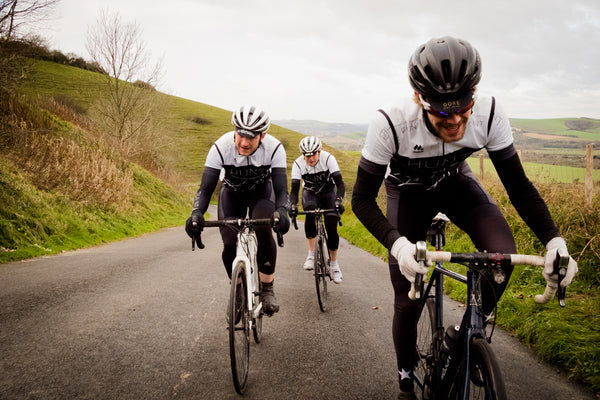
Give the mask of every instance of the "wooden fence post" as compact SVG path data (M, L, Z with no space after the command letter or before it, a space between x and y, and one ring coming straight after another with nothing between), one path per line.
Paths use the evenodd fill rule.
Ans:
M585 189L585 197L587 207L592 207L593 193L593 144L588 144L586 147L587 151L586 152L586 174L584 187Z
M483 153L481 153L479 154L480 166L480 178L483 182L484 176L484 157Z

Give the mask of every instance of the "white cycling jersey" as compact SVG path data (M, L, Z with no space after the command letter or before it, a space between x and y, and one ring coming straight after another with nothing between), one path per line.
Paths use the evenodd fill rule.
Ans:
M337 161L334 156L325 150L321 150L319 159L315 166L308 165L304 156L297 157L292 166L291 177L292 180L303 180L304 185L304 189L318 194L325 190L332 189L334 188L334 183L330 175L340 170Z
M239 154L234 142L234 130L223 135L213 144L208 153L205 164L206 167L222 170L222 183L232 189L240 191L249 191L270 177L272 168L286 168L286 153L284 148L279 140L269 134L265 135L256 151L248 156L243 156Z
M396 136L383 113L378 112L370 122L362 155L365 159L379 165L389 165L385 178L399 185L425 185L433 188L447 175L453 173L469 155L483 148L490 152L504 149L513 143L512 131L508 118L502 109L496 103L490 128L488 133L488 125L492 108L492 97L480 97L475 103L468 121L463 139L450 143L445 143L431 132L427 127L422 108L411 100L401 107L393 107L385 110L395 128Z

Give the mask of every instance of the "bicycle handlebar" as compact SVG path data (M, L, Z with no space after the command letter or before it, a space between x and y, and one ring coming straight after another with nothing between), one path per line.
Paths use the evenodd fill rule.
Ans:
M440 262L449 262L475 264L488 262L500 265L520 265L545 266L545 257L533 255L490 253L481 252L465 253L457 253L442 251L426 251L426 244L423 240L416 243L416 261L425 263L428 260L433 263ZM561 286L561 282L565 275L569 261L569 255L560 252L557 257L554 263L554 273L558 275L558 289L552 287L547 284L544 294L540 295L536 295L534 299L537 304L544 304L550 302L558 290L558 302L561 307L565 307L565 299L566 289ZM420 298L422 287L423 274L416 274L414 283L411 283L411 288L409 294L409 299L414 300Z
M205 227L235 226L242 228L246 226L265 225L276 225L280 219L264 218L257 219L243 218L239 219L213 220L206 220L204 224Z
M274 228L278 226L279 220L279 216L275 216L272 218L257 218L259 219L244 218L220 220L205 220L203 227L216 227L229 226L238 229L242 229L247 226L270 226ZM197 237L192 239L192 250L195 251L195 246L197 243L198 248L202 249L205 247L201 240L201 234L199 233ZM275 230L279 247L283 247L284 243L283 238L283 234L277 230ZM196 227L198 223L197 218L192 217L192 225Z
M298 224L297 226L296 216L299 215L319 215L324 214L330 212L336 212L340 218L338 222L340 226L342 226L341 215L340 217L339 211L334 208L332 209L323 209L317 208L317 209L302 211L298 211L296 215L292 219L293 224L295 229L298 230Z

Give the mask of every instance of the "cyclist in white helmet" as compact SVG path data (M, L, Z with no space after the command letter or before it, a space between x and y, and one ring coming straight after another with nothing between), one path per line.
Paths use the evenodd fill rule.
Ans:
M226 133L215 142L208 152L200 187L196 194L191 215L199 218L199 226L193 227L190 216L186 222L186 231L190 237L195 238L202 229L205 213L222 171L223 175L218 204L218 219L245 218L248 214L252 218L271 218L276 210L281 218L277 230L284 234L289 230L287 178L286 173L286 152L280 141L267 133L270 126L269 116L258 107L245 105L233 113L232 118L233 131ZM274 294L273 285L276 264L277 248L270 228L257 226L256 231L258 245L257 262L263 287L261 298L266 315L271 315L280 309ZM231 278L233 261L236 255L236 233L231 229L219 228L224 245L222 257L227 274Z
M416 49L409 61L408 76L415 95L403 105L378 110L369 125L352 197L352 209L361 222L389 251L389 271L395 294L393 332L397 360L400 391L398 399L415 399L411 372L416 362L415 350L418 304L407 297L416 273L426 273L428 269L415 262L415 241L424 240L433 217L441 211L457 226L469 235L478 250L503 253L516 253L516 245L510 228L498 206L475 177L465 160L474 152L485 148L516 210L547 249L544 276L550 286L557 287L558 277L553 272L552 264L558 250L567 251L567 246L552 218L544 201L525 174L515 147L508 117L492 97L475 97L475 89L481 78L481 61L478 51L467 41L447 36L430 40ZM491 276L483 285L482 308L487 315L491 314L509 279L497 285ZM387 195L385 216L375 200L384 181ZM577 271L577 264L571 257L566 276L561 284L567 286ZM505 272L508 279L513 269L508 267Z
M303 155L297 158L293 163L291 177L290 204L290 216L294 218L298 210L297 206L300 183L303 179L302 203L304 211L317 208L330 209L334 208L341 214L345 211L342 202L345 192L345 186L335 157L327 151L322 150L322 144L319 138L312 136L302 138L299 148ZM330 251L332 278L334 282L338 284L342 282L342 274L338 261L339 236L337 232L338 216L336 212L325 214L324 223L328 238L328 247ZM304 270L312 270L314 266L314 255L316 232L315 215L306 215L305 228L305 233L308 243L308 254L304 266Z

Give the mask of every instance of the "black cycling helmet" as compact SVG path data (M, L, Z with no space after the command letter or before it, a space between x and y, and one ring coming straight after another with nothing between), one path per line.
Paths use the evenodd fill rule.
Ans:
M481 62L479 54L467 41L448 36L432 39L418 47L411 57L408 66L410 84L417 93L423 97L429 99L451 98L472 91L481 79Z

